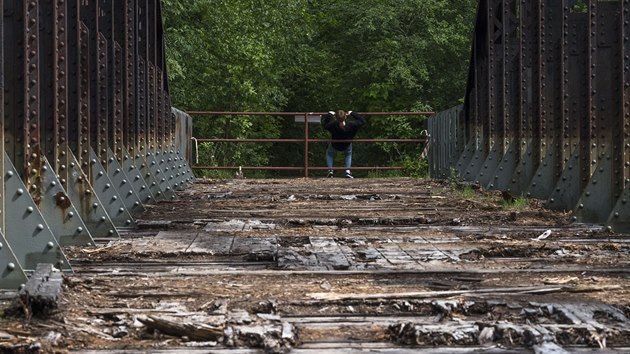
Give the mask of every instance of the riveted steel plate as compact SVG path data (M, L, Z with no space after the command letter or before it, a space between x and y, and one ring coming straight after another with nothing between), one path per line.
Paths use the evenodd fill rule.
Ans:
M47 160L45 160L40 172L39 171L41 194L38 195L38 205L41 212L46 221L58 242L61 246L78 245L95 245L87 227L72 202Z
M67 191L72 201L93 238L119 238L119 234L105 209L103 207L101 201L98 196L85 173L80 169L77 161L73 154L69 154L69 181Z
M159 156L159 161L157 156L151 153L146 155L146 160L151 174L154 176L161 191L156 194L156 198L163 198L167 200L171 200L175 198L175 193L169 181L169 176L162 168L166 161L163 156Z
M4 236L1 232L0 235L0 289L16 289L27 281L26 275Z
M122 167L126 174L130 179L135 191L136 191L141 202L146 204L154 202L156 199L150 186L149 182L154 180L148 176L143 176L142 172L139 166L134 163L135 160L130 153L128 153L126 149L123 149L125 153L121 163Z
M149 193L142 199L144 203L156 202L164 200L164 193L155 177L152 173L148 163L142 154L136 154L133 158L125 159L123 162L123 167L128 174L137 176L139 174L142 178L142 185L140 186L140 190L144 191L143 187L149 188ZM132 156L127 150L126 156Z
M117 186L113 183L103 165L100 163L96 153L92 148L90 161L92 176L92 185L102 204L97 207L103 208L113 223L117 227L133 227L134 221L121 196L121 193L134 194L133 189L118 190Z
M5 171L5 202L9 203L11 207L5 208L6 216L6 231L5 236L19 262L25 270L34 270L38 263L51 263L61 269L70 270L70 266L62 250L45 220L9 158L6 153L4 157Z
M508 146L507 151L499 163L494 173L494 175L488 187L490 189L503 190L507 189L513 175L514 175L517 165L518 155L517 146L518 142L513 142Z
M114 155L112 150L109 148L108 155L108 175L113 185L119 193L126 208L132 214L141 212L145 210L140 193L146 194L147 190L146 189L140 191L134 187L134 182L137 175L128 175Z

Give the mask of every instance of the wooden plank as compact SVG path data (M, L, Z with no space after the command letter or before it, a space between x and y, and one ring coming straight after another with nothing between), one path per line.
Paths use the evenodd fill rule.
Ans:
M401 293L373 293L351 294L331 293L333 292L323 293L313 293L307 294L310 298L318 300L328 300L332 301L345 300L387 299L395 299L410 298L414 299L421 298L439 298L466 295L495 295L508 296L513 295L518 296L526 294L543 294L559 292L575 292L580 288L574 287L542 286L536 287L518 287L496 288L487 288L470 290L438 291L405 292ZM621 287L583 287L582 291L605 291L617 289L621 289Z
M164 250L168 250L169 254L171 252L177 253L178 252L186 252L189 248L194 242L198 235L198 232L194 231L160 231L154 238L153 243L157 246L164 252Z
M144 324L149 328L158 330L163 333L166 334L179 337L185 337L191 340L198 341L214 341L219 339L223 334L223 327L216 327L204 324L188 322L182 323L177 322L155 316L150 316L146 317L138 317L138 320Z
M206 232L200 232L194 242L190 246L187 251L191 253L208 253L210 252L215 255L229 255L232 244L235 236L215 236L210 233Z
M62 292L63 279L61 271L53 267L53 264L38 264L36 270L18 294L18 301L15 303L19 310L23 311L27 319L33 316L40 317L47 317L51 312L57 308L59 298Z
M322 237L310 237L311 246L313 246L312 251L317 258L320 264L330 270L346 270L350 268L351 264L342 251L337 243L332 238Z
M242 254L263 253L267 252L276 255L278 246L276 237L254 237L256 238L248 237L247 238L241 237L235 237L229 254L235 254L237 255Z

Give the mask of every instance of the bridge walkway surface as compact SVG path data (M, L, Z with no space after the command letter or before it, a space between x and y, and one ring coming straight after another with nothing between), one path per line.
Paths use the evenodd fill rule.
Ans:
M121 230L120 240L97 239L98 248L69 247L65 250L75 272L66 275L57 310L44 317L17 315L0 318L0 351L7 352L40 352L127 353L351 353L356 352L405 353L420 349L428 353L497 353L630 352L630 239L596 226L570 224L569 214L543 209L539 201L511 200L505 193L482 191L455 182L411 179L256 179L200 180L178 194L177 199L150 205L138 217L136 229ZM0 307L8 313L15 305L10 292L4 291Z

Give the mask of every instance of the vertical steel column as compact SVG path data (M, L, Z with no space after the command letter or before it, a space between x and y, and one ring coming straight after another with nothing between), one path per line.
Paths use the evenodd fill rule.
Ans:
M162 200L154 195L162 192L149 167L145 157L138 148L138 131L137 127L138 111L138 105L136 92L137 74L136 67L137 49L136 0L124 0L122 11L117 12L115 34L117 39L122 45L122 68L123 72L122 101L123 112L122 123L123 128L122 137L122 153L119 157L125 174L129 177L141 203L148 203L154 200Z
M155 4L153 0L138 0L136 16L137 70L136 89L137 101L136 136L136 147L137 153L136 164L142 166L144 164L149 171L143 175L154 179L150 185L151 191L157 200L170 199L174 198L174 192L170 186L155 153L149 148L148 139L149 134L148 127L148 120L152 118L149 115L150 104L149 69L151 62L150 54L152 33L149 32L150 20L149 14L150 6Z
M520 1L516 0L506 1L504 12L504 84L502 88L504 92L505 109L504 112L504 135L505 152L494 174L493 182L487 187L500 190L506 190L516 169L519 158L519 148L520 138L519 129L521 106L520 94L521 90L520 70L521 60L519 30L519 25Z
M131 213L143 211L144 208L140 199L127 172L121 165L126 154L117 159L115 142L119 138L116 133L116 127L120 122L122 111L116 109L117 102L116 98L121 82L117 87L116 73L119 69L116 65L116 48L120 46L115 42L115 9L113 0L100 0L99 17L99 48L98 52L100 64L98 73L99 91L99 140L96 152L109 179L101 178L104 185L101 193L103 201L109 206L108 211L116 225L129 227L133 225ZM119 147L118 155L122 155L122 147ZM93 168L101 169L98 165L94 164ZM138 175L132 171L134 177Z
M60 245L80 245L93 244L92 238L86 226L73 205L66 191L68 178L67 159L68 155L67 136L68 93L67 56L67 4L65 0L56 0L42 3L39 13L41 28L39 38L40 49L39 60L43 69L40 73L40 83L41 95L39 103L39 121L42 156L39 164L32 165L28 173L30 192ZM31 144L36 145L35 138L31 138Z
M624 0L620 2L620 21L619 44L621 54L619 58L619 66L620 72L623 77L623 82L619 89L618 98L622 113L616 128L617 132L616 143L613 149L614 153L615 165L622 164L624 170L615 172L614 176L618 182L620 177L624 184L624 189L621 195L617 200L612 212L608 219L607 223L614 231L626 233L630 232L630 118L630 6L630 1Z
M137 70L136 88L137 102L136 133L136 147L137 153L136 164L141 166L144 164L149 170L144 176L148 175L154 179L150 186L155 198L159 200L166 198L172 198L174 195L157 160L155 153L150 149L148 140L149 136L148 124L150 111L150 81L149 72L151 64L151 59L150 54L151 46L150 41L153 34L149 31L150 21L149 13L151 5L154 5L153 0L138 0L136 16Z
M600 222L607 220L613 208L623 189L623 180L620 181L614 177L615 171L621 179L623 166L615 166L613 156L613 145L620 145L620 137L612 131L619 130L615 122L622 119L621 109L614 91L623 85L623 75L619 68L619 58L621 54L618 34L621 30L620 24L619 7L617 3L600 1L591 3L591 11L590 18L592 29L591 35L592 75L595 79L592 83L591 129L590 176L583 176L589 180L580 199L575 215L578 221L585 222ZM621 159L617 159L617 163L621 164Z
M98 191L92 182L93 178L98 177L98 173L94 174L90 168L92 164L91 131L92 126L90 117L91 105L91 88L90 37L90 32L82 19L86 18L94 20L94 16L90 17L91 12L96 13L96 2L87 3L76 0L67 0L69 4L70 13L69 40L70 44L68 53L70 65L69 76L69 121L68 119L69 129L70 150L67 163L68 175L67 191L80 216L85 223L93 238L119 237L114 225L98 195ZM97 159L94 164L100 164Z
M12 83L4 87L5 98L4 107L5 148L7 152L4 156L4 202L5 220L12 220L5 225L5 237L22 269L34 269L38 263L52 263L64 269L70 269L66 259L57 241L29 192L29 188L38 189L37 180L28 176L33 169L39 169L44 161L39 131L40 127L40 71L39 24L39 2L34 0L26 2L7 2L3 3L4 17L4 28L3 45L10 45L12 55L6 57L3 68L5 80Z
M79 86L78 90L79 102L79 129L78 150L75 154L77 160L81 166L87 167L90 156L91 145L90 143L92 126L90 116L91 106L90 97L90 93L92 89L90 84L91 78L90 73L91 71L89 30L83 21L79 19ZM88 178L91 179L91 171L87 168L82 168ZM80 14L90 10L84 5L80 5Z
M141 154L146 155L147 139L147 134L146 125L148 106L148 49L148 0L138 0L136 18L137 40L137 77L136 86L138 99L137 131L137 149Z
M174 155L167 151L163 152L158 150L156 144L156 132L155 127L157 120L158 105L157 98L158 94L157 79L157 68L163 65L163 58L161 38L159 38L162 26L161 19L158 19L158 12L161 12L160 4L160 0L149 0L148 14L149 18L148 24L149 34L148 49L149 60L151 64L149 74L149 102L150 102L148 119L149 129L149 148L158 163L159 169L156 173L161 173L161 177L158 176L161 183L161 187L167 193L169 193L171 199L175 199L174 189L176 182L175 177L176 171L174 163Z
M132 226L133 220L125 204L128 200L128 189L119 193L117 184L110 179L108 172L108 168L110 164L108 153L109 146L108 131L110 109L109 104L109 67L108 63L111 46L108 42L105 34L112 25L112 0L100 0L89 3L81 15L89 29L88 33L89 69L89 101L90 123L89 140L90 144L88 152L82 151L83 159L80 166L84 171L90 169L90 182L100 202L95 209L103 208L109 218L114 225L120 227ZM126 180L123 176L120 180Z
M590 92L588 88L590 79L588 39L588 13L575 12L574 4L565 9L565 32L564 36L565 56L566 65L564 71L565 94L567 102L564 111L564 121L563 132L564 140L562 153L564 164L564 170L553 192L550 197L548 206L555 209L572 210L578 201L584 185L581 180L581 153L589 151L588 142L583 140L583 133L588 130L588 108Z
M489 60L489 110L486 147L488 152L487 156L475 180L485 187L489 186L494 178L494 173L505 153L505 92L504 87L506 79L505 70L506 29L507 29L505 10L507 7L507 0L493 0L489 12L489 26L488 30L489 38L489 46L488 50Z
M113 71L112 66L113 47L111 39L113 16L112 8L113 4L113 0L98 0L99 3L96 18L97 18L96 33L96 57L97 55L95 79L96 77L96 91L94 92L93 103L95 102L96 106L92 113L96 113L94 123L95 121L97 129L92 130L93 142L93 147L103 167L107 170L108 164L109 130L109 118L112 113L111 109L113 80L112 75Z
M26 276L19 262L4 235L6 231L5 224L5 200L4 196L5 192L4 186L5 180L4 157L0 161L0 182L2 182L2 189L0 189L0 285L4 288L16 288L27 281ZM4 99L5 83L4 76L5 71L4 60L4 44L0 48L0 121L2 124L0 131L0 138L4 139ZM3 0L0 0L0 37L3 43L6 43L4 32L4 5ZM0 144L0 151L3 157L5 154L4 144Z
M160 97L158 104L162 105L164 123L171 118L171 104L168 98L168 82L165 49L164 32L162 17L162 8L161 1L156 1L156 43L158 75L157 76L159 81L158 86ZM169 146L163 145L161 149L163 153L169 154L170 165L174 175L171 185L174 189L184 189L185 185L192 180L193 176L192 171L188 165L185 156L190 144L186 143L181 148L177 148L172 144ZM167 132L163 131L162 141L165 142ZM192 128L192 118L187 115L189 122Z
M476 119L477 97L475 88L476 86L476 71L474 68L475 63L474 54L473 54L470 60L470 70L468 80L468 94L466 95L465 102L462 112L464 118L463 125L464 135L463 133L464 140L462 141L463 147L461 153L458 157L452 171L449 175L454 174L460 175L464 173L465 169L470 162L474 149L475 142L474 141L476 130L474 122ZM476 45L473 40L473 52L475 51Z
M136 74L137 40L135 24L136 18L136 0L126 0L124 3L125 9L124 16L124 27L119 28L123 31L121 41L123 49L124 67L123 115L123 145L127 148L127 152L132 156L137 155L136 136L137 138L136 123L137 114L136 89Z
M563 27L564 18L563 14L564 8L562 0L544 0L541 21L543 27L541 45L541 104L542 108L540 126L540 156L541 162L532 180L529 190L529 196L541 199L547 199L551 194L563 170L563 163L561 153L561 146L563 142L562 129L562 120L565 102L563 94L564 89L563 74L564 69L563 48Z
M492 99L493 91L492 87L493 81L492 71L490 66L494 64L494 55L492 35L494 26L493 0L485 0L480 3L480 15L475 38L476 47L475 70L477 71L475 75L475 81L478 86L477 90L478 110L476 119L477 131L475 146L475 151L462 177L467 180L475 180L478 175L489 152L490 146L490 121L494 116Z
M166 112L167 114L166 108L164 104L165 100L164 79L164 72L158 66L156 76L157 100L157 110L155 122L156 126L156 150L158 154L165 154L169 152L169 150L166 145L166 139L165 126L167 117Z
M521 1L521 73L521 110L519 130L521 140L518 148L519 160L518 166L507 189L511 194L520 195L527 193L532 179L540 163L541 143L541 99L542 92L541 81L541 65L542 7L541 0L522 1Z
M113 83L114 87L112 107L113 111L112 119L112 123L110 126L110 146L116 159L121 162L125 155L123 143L123 71L123 53L122 48L116 41L114 43Z
M482 133L482 126L481 117L487 117L487 109L485 109L488 98L486 89L488 77L484 73L484 63L488 56L488 12L489 0L483 0L479 2L479 7L477 13L477 22L475 25L475 35L473 41L473 51L471 60L468 84L469 92L475 93L469 99L466 105L470 109L467 113L465 122L469 137L464 152L457 163L457 171L459 175L468 180L471 180L477 175L470 171L470 166L474 165L479 159L478 152L481 147Z

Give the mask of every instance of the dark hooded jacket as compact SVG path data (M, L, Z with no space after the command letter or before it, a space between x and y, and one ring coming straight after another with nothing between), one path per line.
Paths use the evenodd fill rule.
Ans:
M360 127L366 123L365 119L361 116L354 112L351 112L349 116L354 119L350 119L346 118L346 124L343 129L333 114L329 113L323 118L322 123L324 129L330 132L333 140L350 140L354 138ZM332 145L335 150L342 151L346 150L350 144L349 142L333 142Z

